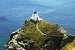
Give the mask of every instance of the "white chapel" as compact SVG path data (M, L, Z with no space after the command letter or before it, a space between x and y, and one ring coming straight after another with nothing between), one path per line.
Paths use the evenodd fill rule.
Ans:
M34 12L34 14L31 14L33 15L29 18L35 21L39 21L44 19L40 18L37 12Z

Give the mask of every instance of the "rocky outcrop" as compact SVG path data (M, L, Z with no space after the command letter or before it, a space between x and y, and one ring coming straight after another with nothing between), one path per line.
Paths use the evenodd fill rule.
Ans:
M65 40L65 42L63 41L64 42L62 43L67 45L63 46L63 44L61 49L62 50L75 50L75 36L73 37L74 36L70 36L73 38L69 39L71 38ZM72 39L72 40L71 41L71 39ZM68 40L68 41L67 42L67 40Z
M13 31L10 37L10 39L6 44L6 46L7 50L59 50L63 48L61 47L63 47L69 43L71 43L75 38L75 36L70 35L69 37L67 33L62 27L61 27L57 24L55 24L49 23L43 20L38 22L37 22L30 20L26 20L24 26L16 31L14 33Z

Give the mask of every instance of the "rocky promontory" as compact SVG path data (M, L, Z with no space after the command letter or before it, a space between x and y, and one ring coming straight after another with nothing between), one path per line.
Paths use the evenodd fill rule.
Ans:
M55 24L47 22L44 20L38 17L36 18L37 15L35 11L34 16L35 14L34 18L35 16L35 21L33 17L25 21L24 26L21 28L17 29L17 31L12 32L11 37L10 35L10 40L7 42L5 46L6 46L7 50L70 50L72 46L73 49L75 49L75 42L74 38L75 40L75 35L68 35L68 33L61 27L57 24ZM69 48L67 48L68 45Z

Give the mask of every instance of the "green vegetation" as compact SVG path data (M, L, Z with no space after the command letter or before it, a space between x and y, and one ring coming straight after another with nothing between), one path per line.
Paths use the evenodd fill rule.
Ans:
M75 40L71 41L73 42L67 44L66 46L62 47L62 49L60 50L74 50L75 48Z
M75 46L75 39L71 44L74 48Z
M56 24L49 23L44 21L40 21L38 25L39 25L39 28L43 33L48 34L55 31L56 30L58 25Z
M49 38L48 36L41 35L41 33L37 30L36 26L36 22L29 20L30 21L26 21L22 32L21 30L20 33L20 34L25 36L21 36L25 38L27 37L31 39L27 41L29 41L29 42L33 41L34 43L34 45L37 49L38 50L42 44L43 43L45 43L43 42ZM46 34L46 35L51 33L57 30L58 25L56 24L49 23L43 20L39 22L38 25L38 29L45 34Z
M38 48L39 48L43 41L47 39L48 39L48 37L41 35L41 34L36 28L36 24L34 22L28 21L25 23L25 26L24 31L20 31L20 34L23 35L25 36L23 37L30 37L31 38L30 41L33 41L31 40L36 41L35 43L34 41L34 45Z

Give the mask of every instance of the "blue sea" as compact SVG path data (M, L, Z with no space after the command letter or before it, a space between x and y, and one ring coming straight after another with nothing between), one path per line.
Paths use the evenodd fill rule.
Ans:
M12 32L16 30L17 30L17 29L22 27L24 23L24 21L30 18L34 11L38 12L40 17L49 22L58 24L62 27L70 34L74 34L75 32L75 0L0 0L0 50L6 50L6 48L4 46L5 43L9 40L11 33Z

